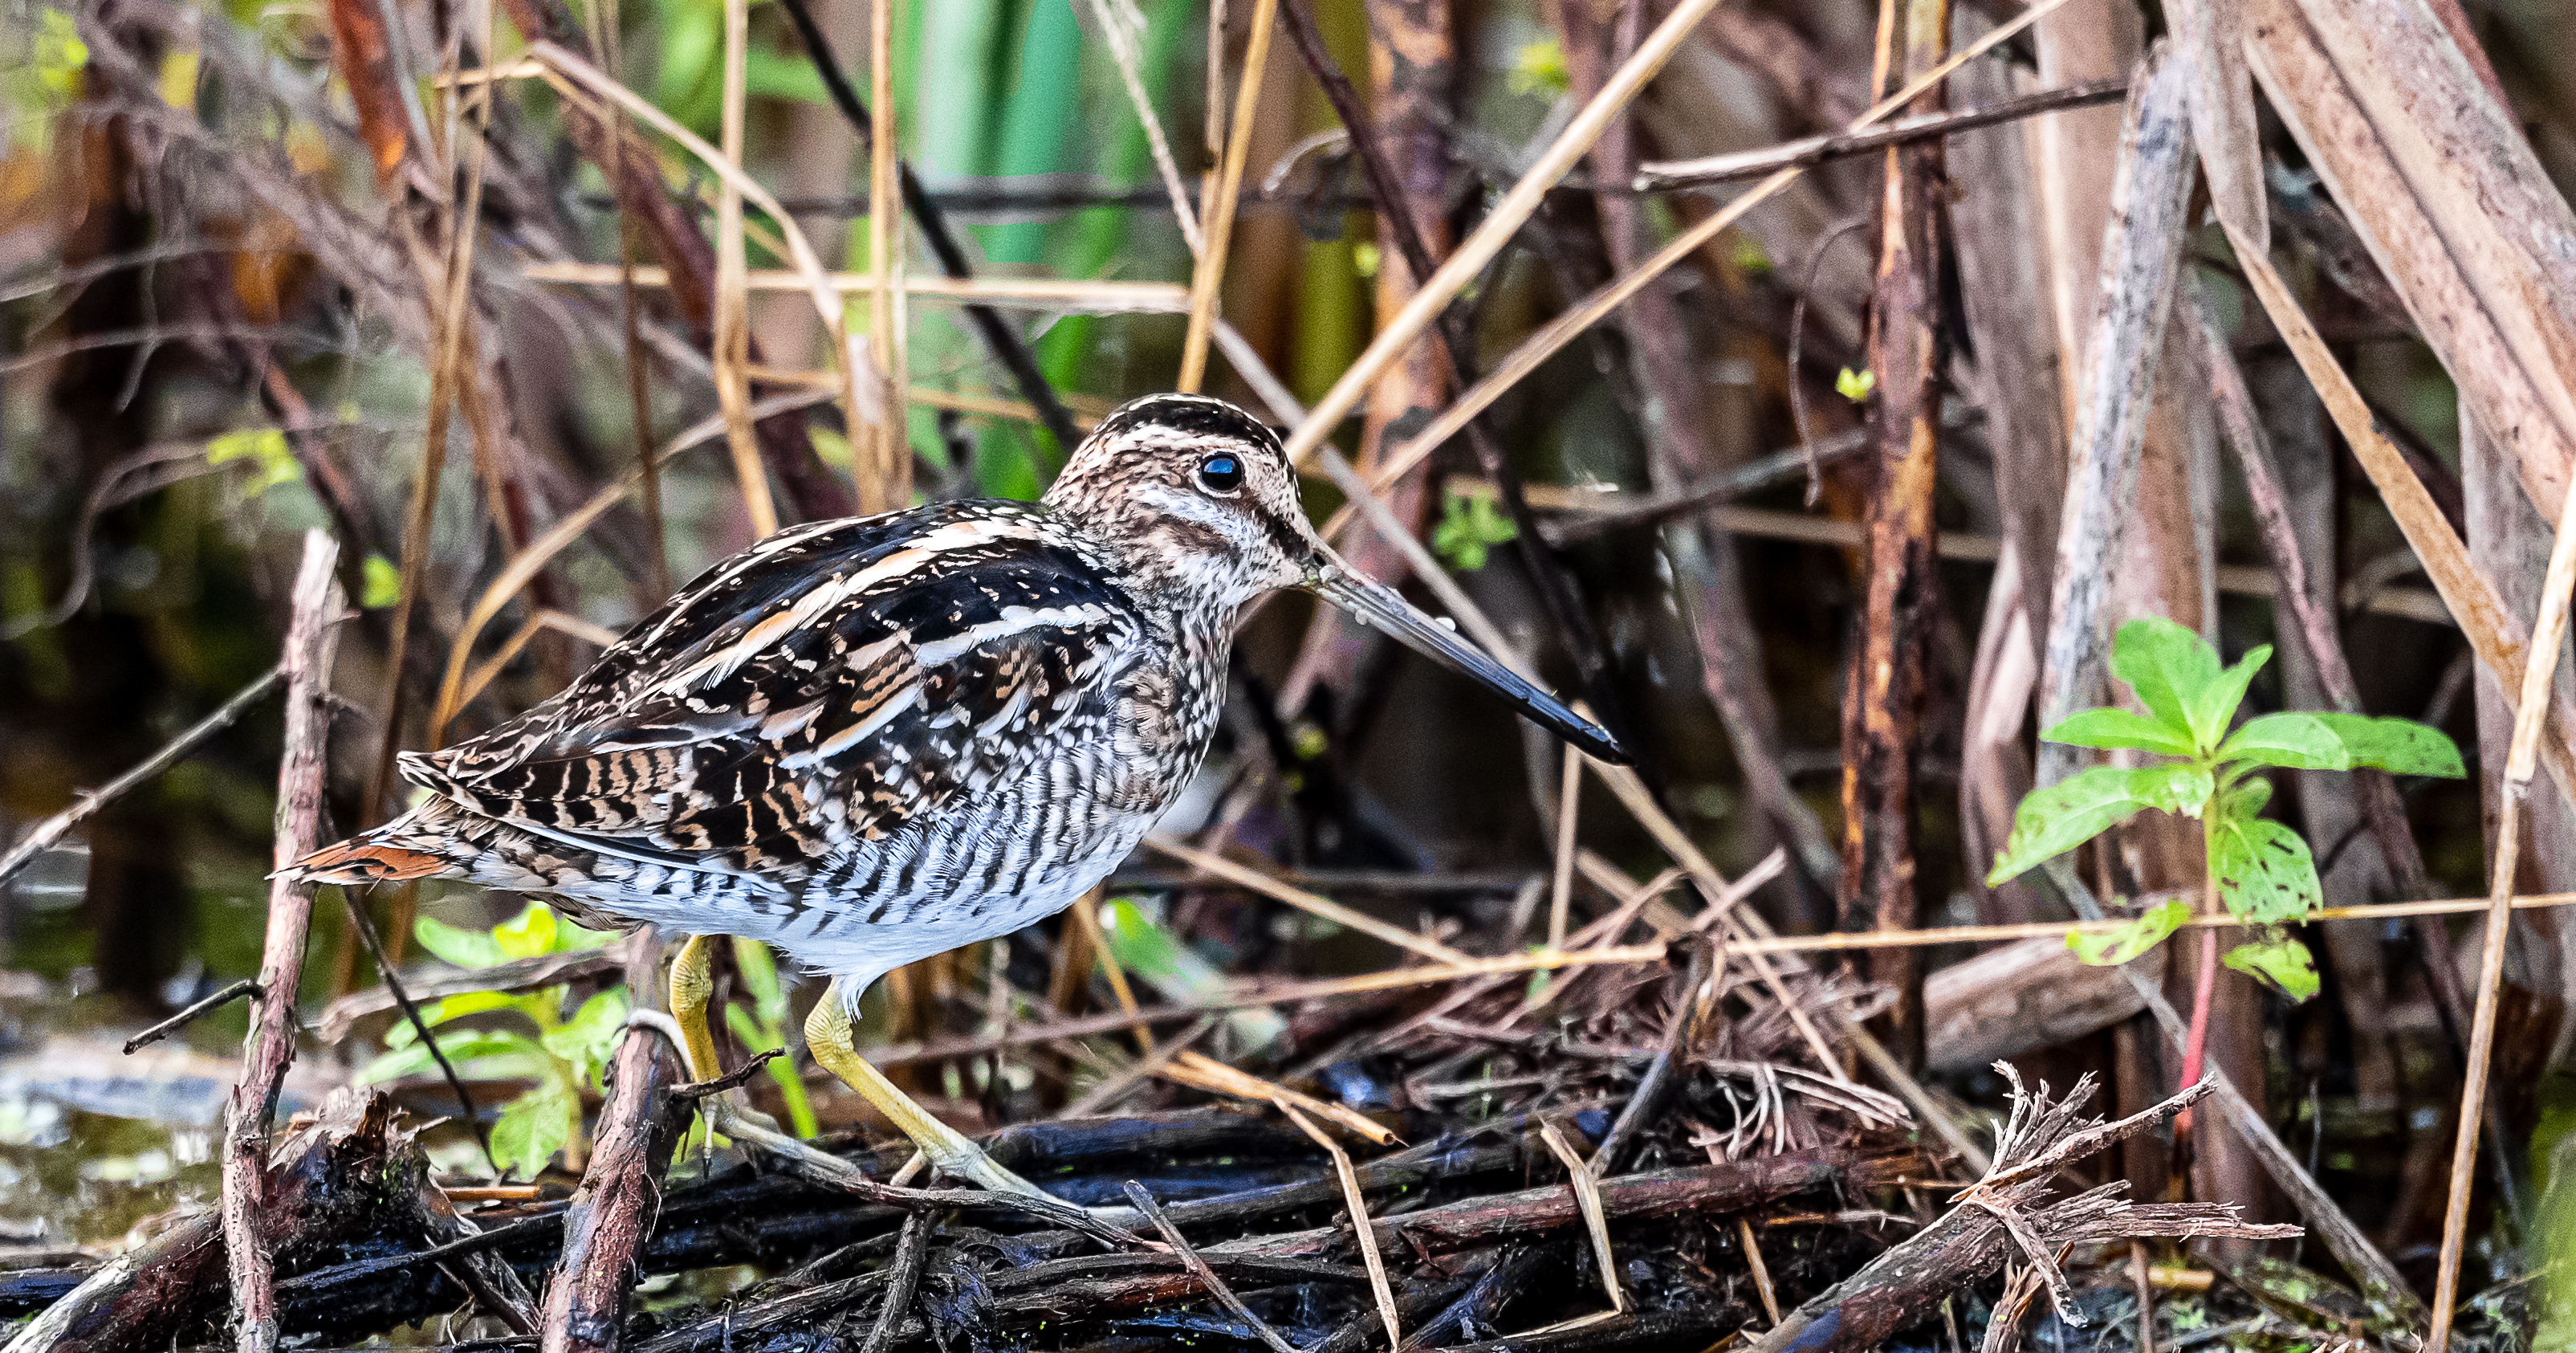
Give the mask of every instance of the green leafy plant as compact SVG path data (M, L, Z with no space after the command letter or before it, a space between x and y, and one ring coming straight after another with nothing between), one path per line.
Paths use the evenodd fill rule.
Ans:
M602 1090L601 1075L624 1026L630 1000L623 985L599 992L569 1011L570 987L556 986L525 992L479 991L452 996L421 1006L422 1022L436 1031L437 1047L462 1076L531 1080L535 1084L502 1109L490 1135L493 1156L503 1171L535 1176L559 1150L586 1156L582 1130L583 1093ZM486 931L468 930L422 916L413 933L426 951L458 967L481 970L514 960L599 947L616 937L563 922L543 904L532 904L516 918ZM435 1059L408 1020L396 1022L386 1037L386 1052L360 1071L361 1083L379 1082L435 1070ZM514 1014L528 1029L490 1023L453 1030L439 1027L471 1015Z
M1432 546L1457 571L1472 571L1482 568L1488 560L1490 546L1509 542L1517 537L1517 525L1499 511L1493 498L1449 490L1444 493L1443 515L1434 532Z
M2260 816L2273 791L2261 772L2271 768L2335 770L2374 768L2395 774L2458 777L2465 773L2455 744L2435 729L2408 720L2336 713L2279 713L2256 717L2229 731L2249 683L2272 651L2259 646L2230 668L2196 633L2167 620L2146 617L2123 625L2115 637L2110 668L2146 712L2104 708L2080 711L2042 733L2045 740L2077 746L2140 752L2169 759L2141 767L2094 767L2023 798L2012 829L1987 879L1990 886L2005 882L2150 808L2200 818L2206 830L2205 897L2259 935L2226 955L2225 962L2301 1001L2317 992L2318 980L2308 949L2285 929L2321 906L2321 888L2309 846L2291 827ZM2150 909L2112 933L2070 935L2069 945L2084 963L2122 964L2151 950L2190 918L2189 905L2175 900Z

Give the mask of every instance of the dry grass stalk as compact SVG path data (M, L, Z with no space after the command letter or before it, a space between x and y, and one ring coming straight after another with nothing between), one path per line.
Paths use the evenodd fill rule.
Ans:
M749 332L742 175L746 115L749 0L722 0L722 73L720 151L723 163L735 172L720 175L718 187L714 321L710 355L719 403L724 415L727 440L745 512L754 538L764 538L778 530L779 522L748 408L750 397L747 371Z
M1045 278L954 278L906 273L899 282L906 297L994 304L1018 304L1090 313L1185 313L1189 307L1189 291L1178 284L1163 282ZM548 260L524 265L519 274L529 281L590 286L616 285L621 272L613 265ZM809 276L795 270L755 269L746 272L746 285L752 291L810 291ZM875 272L841 272L824 273L824 285L839 293L873 292L880 284ZM657 265L639 265L633 272L637 286L668 287L668 271Z
M1296 1107L1283 1103L1278 1106L1286 1117L1325 1150L1331 1158L1355 1236L1392 1349L1403 1348L1400 1319L1363 1192L1349 1156L1336 1141Z
M1493 371L1457 398L1438 419L1385 456L1372 482L1390 486L1561 349L1634 296L1670 268L1694 254L1757 205L1780 192L1805 172L1801 165L1781 169L1673 239L1649 259L1558 315L1515 347ZM1867 129L1946 79L1951 72L2051 12L2067 0L2042 0L1868 110L1846 130L1856 133ZM1351 371L1361 372L1398 324L1428 296L1439 294L1434 285L1449 277L1460 258L1485 235L1513 199L1508 195L1479 230L1381 333ZM1338 416L1334 397L1352 377L1347 373L1290 438L1289 451L1301 459L1330 429L1318 419ZM1653 51L1654 41L1683 17L1687 4L1680 6L1605 87L1594 108L1620 91L1622 79ZM1515 196L1540 173L1536 166L1514 189ZM1564 137L1573 137L1577 127L1569 126Z
M1070 909L1085 946L1096 961L1122 1014L1134 1020L1141 1009L1124 969L1111 950L1098 911L1106 890L1096 886ZM1140 1020L1131 1027L1140 1054L1152 1054L1155 1050L1155 1039L1148 1025Z
M1395 1145L1399 1140L1392 1131L1346 1106L1325 1102L1244 1072L1196 1052L1181 1049L1156 1074L1163 1078L1209 1092L1295 1110L1333 1123L1378 1146Z
M2474 1020L2468 1050L2426 1353L2445 1353L2449 1339L2499 1005L2520 840L2520 829L2567 624L2571 589L2576 589L2576 516L2564 512L2563 508L2543 585L2541 605L2518 698L2499 811L2491 898L2480 961Z
M1231 131L1205 207L1203 241L1192 275L1190 316L1174 388L1184 392L1197 392L1203 381L1208 347L1220 299L1238 197L1257 111L1277 9L1277 0L1255 0L1250 21L1243 71L1239 79ZM1212 65L1210 80L1216 80L1221 66Z
M518 594L552 558L581 537L601 517L641 486L646 467L641 461L616 482L598 491L587 503L564 516L506 563L470 608L450 656L433 711L433 722L444 724L461 708L473 640ZM725 432L725 418L720 414L679 433L650 462L658 468L685 451L714 440ZM755 422L776 413L826 402L829 396L817 393L798 393L761 400L748 411Z
M1441 963L1454 965L1472 961L1466 954L1451 947L1305 891L1209 851L1200 850L1164 835L1148 836L1145 844L1202 872Z
M1748 1218L1740 1216L1736 1219L1739 1242L1767 1318L1774 1325L1778 1324L1782 1315L1774 1286L1759 1244L1757 1235Z
M1102 32L1132 108L1144 132L1157 173L1169 197L1175 221L1194 260L1204 252L1204 238L1165 133L1144 84L1137 37L1144 27L1143 17L1132 0L1089 0L1091 11Z
M854 467L859 511L867 514L909 506L911 499L911 458L904 412L909 381L905 307L906 244L903 229L893 77L893 0L870 0L870 261L878 283L870 292L870 345L883 384L871 458ZM852 446L860 444L854 428Z
M1563 749L1560 794L1548 924L1548 948L1561 950L1565 945L1572 881L1576 860L1576 839L1582 778L1580 754L1570 745Z
M1541 1125L1541 1138L1568 1172L1568 1185L1574 1195L1587 1229L1596 1260L1601 1283L1614 1311L1625 1312L1628 1307L1622 1286L1619 1282L1597 1179L1576 1154L1557 1123L1549 1121Z
M1291 433L1286 448L1293 462L1303 463L1385 372L1393 367L1434 322L1451 300L1485 268L1535 212L1546 194L1593 145L1717 4L1719 0L1681 0L1503 197L1495 203L1475 232L1461 243L1394 316L1385 319L1370 344Z
M836 367L845 379L841 395L848 425L856 429L874 422L858 382L837 292L828 282L819 257L792 216L765 188L716 150L658 108L615 81L579 55L551 41L537 41L528 48L549 84L577 102L592 97L605 99L682 147L724 182L738 189L746 201L761 208L777 223L781 244L832 339Z

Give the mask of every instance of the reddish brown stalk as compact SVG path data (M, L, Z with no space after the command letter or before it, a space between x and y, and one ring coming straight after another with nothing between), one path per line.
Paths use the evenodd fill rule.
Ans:
M545 1294L541 1333L542 1353L605 1353L619 1346L639 1249L656 1224L661 1184L685 1114L670 1113L674 1058L665 1055L661 1038L648 1028L630 1027L624 1035L608 1073L610 1097L600 1116L594 1151L565 1215L565 1242ZM658 978L660 943L649 926L626 940L626 981L631 993L652 991Z
M1920 740L1929 636L1938 603L1932 516L1942 360L1937 212L1943 187L1941 146L1927 141L1887 152L1871 360L1877 381L1875 477L1867 510L1866 593L1861 640L1846 687L1842 795L1845 822L1840 903L1842 929L1910 930L1917 918L1914 842L1913 752ZM1913 1067L1922 1060L1921 968L1909 951L1885 951L1864 966L1870 980L1899 993L1883 1027L1898 1053ZM1947 56L1947 0L1909 0L1901 11L1901 72L1909 81L1938 65ZM1934 103L1944 96L1936 89L1917 104Z

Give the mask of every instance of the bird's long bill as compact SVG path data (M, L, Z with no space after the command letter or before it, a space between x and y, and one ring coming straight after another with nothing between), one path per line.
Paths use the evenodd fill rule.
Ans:
M1367 624L1377 626L1410 648L1482 684L1519 708L1525 716L1554 732L1590 756L1616 764L1627 765L1632 760L1606 730L1589 721L1409 603L1391 589L1358 576L1345 567L1327 566L1311 588L1320 596Z

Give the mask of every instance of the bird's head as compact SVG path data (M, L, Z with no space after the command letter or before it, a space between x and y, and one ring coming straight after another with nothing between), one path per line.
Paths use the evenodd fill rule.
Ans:
M1624 764L1629 758L1609 735L1390 590L1353 572L1315 531L1303 508L1296 471L1274 431L1231 403L1200 395L1162 394L1135 399L1104 418L1074 454L1045 498L1049 507L1087 523L1150 589L1170 589L1226 613L1266 592L1290 587L1308 590L1411 647L1488 687L1591 755Z

